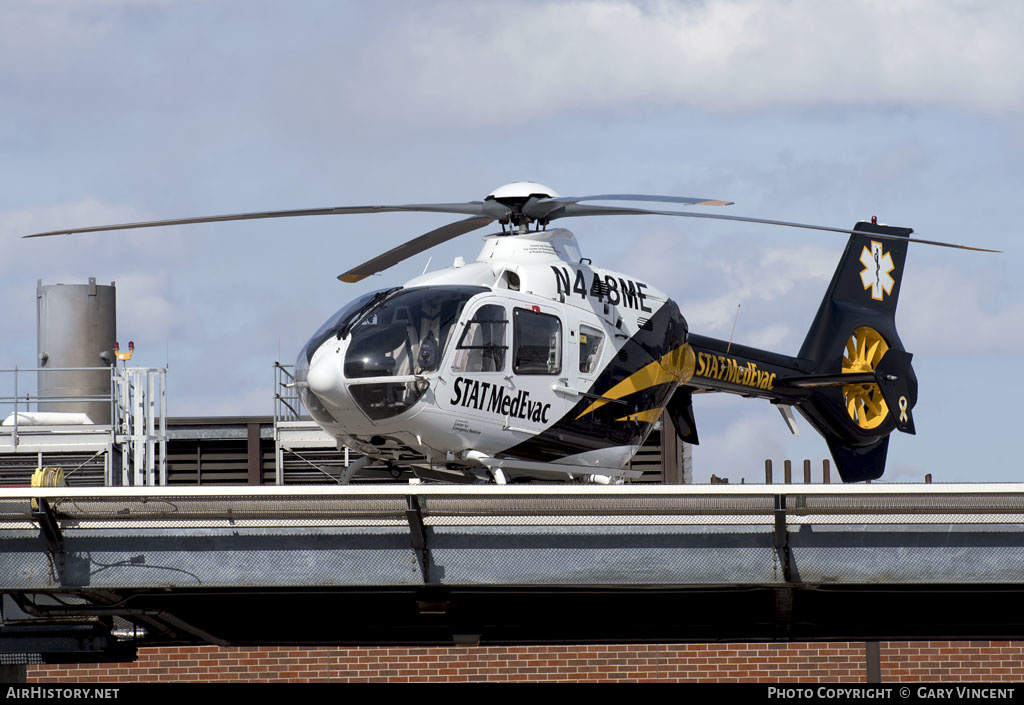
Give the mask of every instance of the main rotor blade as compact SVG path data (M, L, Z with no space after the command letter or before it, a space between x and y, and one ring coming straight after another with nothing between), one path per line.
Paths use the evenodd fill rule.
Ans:
M448 224L404 243L338 276L339 280L352 283L360 281L366 277L391 267L398 263L430 248L471 231L484 227L496 219L489 216L479 216Z
M557 197L533 200L527 203L523 209L524 213L530 217L536 219L546 218L556 210L566 205L586 201L605 200L659 202L692 205L706 205L721 206L732 205L734 202L713 199L643 194L605 194L579 197Z
M508 209L500 204L475 201L464 203L389 205L380 205L341 207L335 207L257 212L141 222L58 230L27 235L22 237L29 238L131 229L216 222L324 215L367 214L385 212L428 212L449 213L478 216L485 215L492 219L507 217Z
M681 203L695 205L713 205L718 206L733 205L733 202L714 199L672 196L641 194L606 194L578 197L557 197L546 199L548 201L569 204L583 201L604 200L643 201L654 202Z
M667 211L587 205L568 204L563 210L550 214L551 221L558 218L604 215L642 215L646 214L723 220L773 225L808 229L846 234L869 234L871 238L893 240L982 252L999 253L1003 251L930 240L875 233L833 227L748 217L690 212Z

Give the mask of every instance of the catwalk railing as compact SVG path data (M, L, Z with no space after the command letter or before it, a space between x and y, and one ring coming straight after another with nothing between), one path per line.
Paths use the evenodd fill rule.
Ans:
M346 486L247 488L108 488L0 489L0 589L19 590L79 586L121 588L262 585L412 585L416 584L567 585L823 584L1024 583L1024 485L870 485L852 486L556 486L522 487L468 486Z
M0 454L35 454L41 467L47 456L79 452L103 456L105 485L165 485L167 481L166 454L166 369L116 366L107 368L17 368L0 370L0 388L8 392L0 395L0 413L6 420L0 428ZM110 375L109 390L102 393L69 395L43 394L37 391L36 376L44 372L52 377L90 372ZM63 411L95 405L109 405L110 423L95 424L83 414L53 413L40 414L56 407Z
M74 658L124 658L123 649L162 644L463 644L892 639L1024 639L1024 485L871 485L853 486L763 485L673 486L406 486L169 487L0 489L0 592L3 596L0 652L85 654Z

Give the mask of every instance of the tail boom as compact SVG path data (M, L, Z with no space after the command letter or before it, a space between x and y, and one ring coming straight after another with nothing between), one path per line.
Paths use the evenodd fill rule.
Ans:
M825 438L842 479L847 482L875 479L883 474L891 431L915 432L912 410L917 400L917 380L911 365L912 355L905 351L896 329L895 316L910 229L861 222L856 225L798 355L794 357L693 334L688 337L696 357L695 376L676 393L688 396L694 392L727 392L792 406Z

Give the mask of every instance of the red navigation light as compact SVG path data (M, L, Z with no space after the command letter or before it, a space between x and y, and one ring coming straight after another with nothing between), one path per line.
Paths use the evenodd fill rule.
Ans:
M128 350L124 352L120 351L119 347L119 343L115 341L113 346L113 350L117 359L117 360L126 361L131 359L134 351L134 342L130 341L128 345Z

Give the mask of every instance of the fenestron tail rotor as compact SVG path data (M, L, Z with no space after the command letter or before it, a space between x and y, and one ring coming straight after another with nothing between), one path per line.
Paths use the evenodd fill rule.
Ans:
M879 332L869 327L861 327L856 329L847 341L842 361L842 374L850 374L874 372L889 349L889 345ZM889 416L889 408L877 383L870 384L849 384L842 387L844 402L851 420L863 429L875 429Z
M424 212L459 214L471 217L441 227L419 236L353 268L338 277L341 281L354 282L391 267L434 246L497 221L504 228L510 225L511 233L527 231L531 225L544 228L553 220L570 217L619 215L655 215L726 220L800 228L849 234L847 229L757 218L686 211L672 211L641 208L592 205L587 201L622 201L671 203L694 206L727 206L733 202L716 199L642 194L614 194L562 197L546 186L531 182L516 182L496 189L483 200L458 203L349 206L255 212L73 228L30 234L28 238L107 231L232 221L324 215L349 215L391 212ZM985 252L999 252L990 249L926 240L903 238L911 242ZM888 236L875 235L884 240Z

